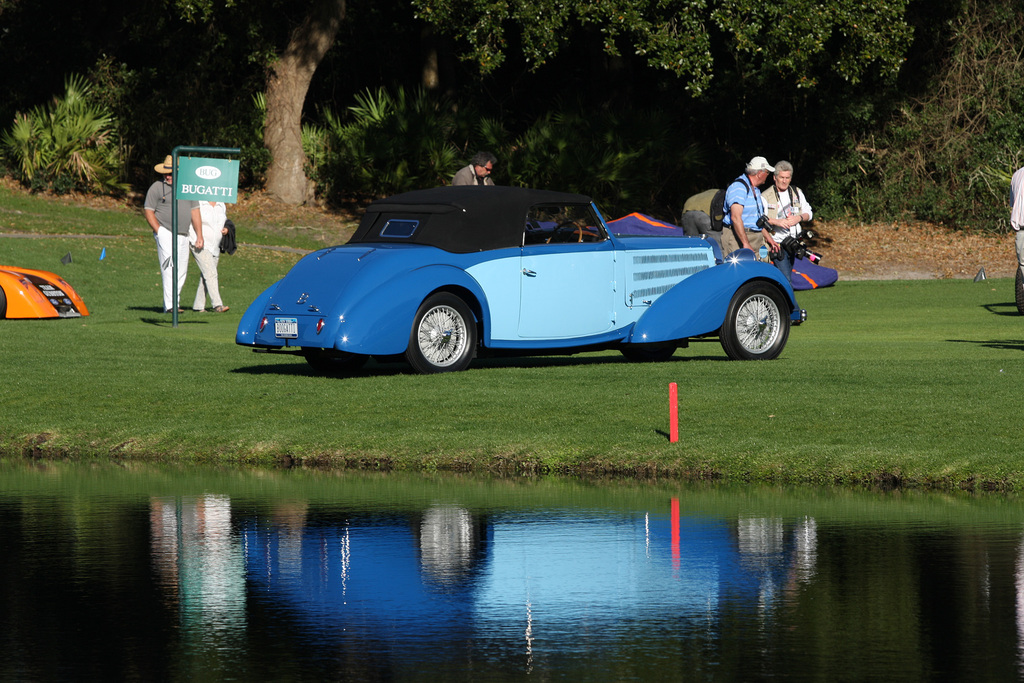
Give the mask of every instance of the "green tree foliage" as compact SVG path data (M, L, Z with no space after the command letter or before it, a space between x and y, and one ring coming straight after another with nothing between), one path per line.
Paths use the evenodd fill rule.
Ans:
M715 59L716 50L724 50L743 72L775 69L802 87L814 87L822 70L856 83L872 70L895 77L910 41L910 29L904 17L908 0L886 0L871 2L860 0L793 0L783 3L759 3L748 0L620 0L527 0L519 3L496 0L412 0L418 16L459 39L466 59L475 63L481 73L491 73L503 63L509 43L507 35L514 28L522 33L522 53L536 69L556 55L573 26L593 27L601 33L604 51L616 56L627 46L651 65L682 78L693 96L705 91L726 58Z
M349 5L335 42L315 71L302 112L302 145L321 196L340 202L446 181L479 148L499 155L498 181L585 192L609 205L671 217L688 193L727 182L753 154L790 159L819 216L873 220L909 216L973 227L1005 227L1005 177L1024 160L1024 71L1017 52L1024 41L1024 0L954 0L936 4L902 0L792 0L778 4L747 0L382 0ZM111 0L66 6L52 23L52 3L1 0L0 72L26 76L0 79L0 123L7 124L58 92L68 73L86 73L94 103L115 119L120 137L130 145L128 177L138 189L152 181L152 166L179 144L242 147L242 184L258 188L271 159L263 138L266 119L253 97L268 90L266 74L316 0L169 0L153 3ZM437 67L436 89L417 93L429 53ZM19 134L25 142L37 135L26 120ZM19 168L6 145L8 167ZM25 159L37 153L26 142Z
M76 189L103 192L120 192L129 189L123 180L125 149L120 140L116 121L105 107L94 102L90 84L81 76L71 76L66 82L64 95L53 99L50 104L37 106L27 113L18 113L11 128L2 138L3 145L14 164L17 176L24 183L36 189L52 188L60 192Z

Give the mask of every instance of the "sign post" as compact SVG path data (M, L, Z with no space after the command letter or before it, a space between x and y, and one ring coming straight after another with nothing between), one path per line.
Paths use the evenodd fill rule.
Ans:
M239 163L237 159L225 159L198 157L180 157L181 154L199 153L204 154L238 155L241 148L177 146L172 150L172 279L173 283L172 304L172 327L178 327L178 237L177 233L178 201L220 201L226 203L237 203L237 190ZM202 229L200 225L192 227L200 234Z

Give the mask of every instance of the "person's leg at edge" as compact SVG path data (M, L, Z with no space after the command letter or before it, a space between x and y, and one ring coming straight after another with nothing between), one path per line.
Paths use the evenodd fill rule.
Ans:
M792 256L785 249L780 249L778 253L774 256L773 263L781 272L788 282L792 282L793 262Z
M1015 245L1018 264L1021 273L1024 274L1024 230L1015 231Z

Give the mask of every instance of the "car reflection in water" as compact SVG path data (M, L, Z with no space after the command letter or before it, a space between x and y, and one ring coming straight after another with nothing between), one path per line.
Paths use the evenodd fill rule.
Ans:
M249 519L241 526L246 558L246 578L257 594L270 598L274 607L292 610L312 628L333 632L339 629L354 637L383 644L393 640L416 640L469 634L474 582L486 561L489 524L456 506L435 506L422 513L403 515L345 513L341 519L328 510L309 515L302 523L293 517L285 526L276 515L268 519Z
M491 654L524 655L529 668L538 639L547 644L573 642L580 648L613 646L623 639L666 627L705 633L715 628L723 608L767 619L781 595L815 576L816 530L813 518L788 523L776 518L742 517L736 520L679 514L678 500L672 500L668 514L604 513L567 509L476 514L456 505L434 505L422 512L404 514L313 509L303 501L276 506L268 515L252 514L236 519L237 536L232 535L230 507L226 498L211 496L187 500L153 500L151 513L154 559L171 593L179 600L183 623L209 635L211 629L245 631L245 599L262 601L268 610L299 624L324 647L350 638L368 651L391 652L399 645L485 641Z

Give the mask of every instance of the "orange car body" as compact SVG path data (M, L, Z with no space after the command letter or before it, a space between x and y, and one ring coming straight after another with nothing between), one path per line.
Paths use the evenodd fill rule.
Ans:
M71 318L89 315L87 307L74 288L58 275L51 272L0 265L0 318Z

